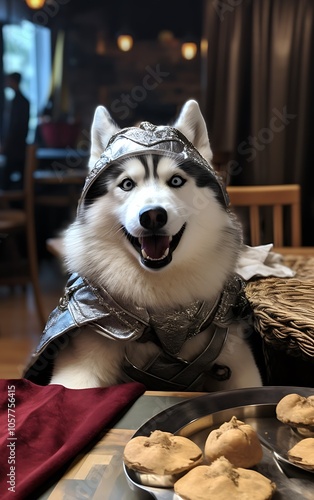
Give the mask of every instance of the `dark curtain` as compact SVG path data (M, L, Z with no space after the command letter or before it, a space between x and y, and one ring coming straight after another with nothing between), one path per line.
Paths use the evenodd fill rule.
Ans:
M230 183L235 185L246 184L265 184L300 183L302 188L302 211L303 245L314 245L314 201L312 190L314 175L312 157L314 102L313 94L314 30L314 0L207 0L205 4L203 52L203 108L214 150L230 152L232 160L228 164Z

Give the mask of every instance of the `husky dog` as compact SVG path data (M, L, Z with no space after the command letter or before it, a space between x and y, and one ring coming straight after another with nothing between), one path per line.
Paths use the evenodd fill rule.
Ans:
M104 107L98 107L93 121L90 169L78 208L77 218L64 234L65 263L71 276L59 305L51 315L26 376L38 382L52 366L51 383L73 388L84 388L106 386L132 380L142 381L149 389L196 390L229 389L262 385L260 374L247 341L244 326L248 310L241 279L234 273L241 246L241 228L228 206L227 195L210 163L212 156L205 123L197 103L192 100L186 103L173 126L155 126L145 121L139 126L120 130Z

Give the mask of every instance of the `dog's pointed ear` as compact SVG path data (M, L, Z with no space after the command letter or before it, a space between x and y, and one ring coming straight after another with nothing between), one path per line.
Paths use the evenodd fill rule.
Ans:
M181 131L194 146L209 163L212 159L212 153L209 142L206 124L199 107L198 103L194 100L189 100L184 105L176 122L174 123L174 127Z
M102 153L103 153L112 135L119 131L120 129L114 121L111 116L109 112L106 108L102 106L98 106L96 109L91 130L91 153L90 157L89 164L90 169L92 169Z

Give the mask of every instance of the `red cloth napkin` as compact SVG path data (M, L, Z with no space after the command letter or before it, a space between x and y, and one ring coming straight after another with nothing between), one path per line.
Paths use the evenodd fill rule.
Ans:
M104 388L74 390L58 385L38 386L27 380L0 380L0 500L24 500L71 460L103 430L111 426L114 419L146 390L142 384L135 382Z

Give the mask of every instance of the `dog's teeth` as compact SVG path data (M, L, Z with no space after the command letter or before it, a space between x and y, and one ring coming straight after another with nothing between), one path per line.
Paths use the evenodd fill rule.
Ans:
M141 249L141 253L143 257L143 258L148 260L155 261L161 260L168 256L169 252L169 248L167 248L164 253L162 257L158 259L151 258L149 255L148 256L144 249Z

